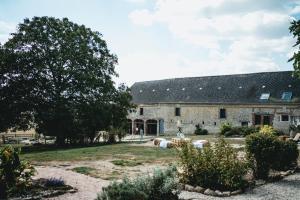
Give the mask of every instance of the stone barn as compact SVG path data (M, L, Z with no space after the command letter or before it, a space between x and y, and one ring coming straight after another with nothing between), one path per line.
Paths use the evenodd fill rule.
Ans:
M128 114L129 132L133 134L142 129L146 135L177 134L179 125L184 133L193 133L197 124L211 133L218 133L221 123L228 122L235 126L252 126L271 125L275 128L288 133L290 124L300 124L300 79L294 78L292 71L282 71L280 72L271 72L231 75L214 76L183 78L138 82L134 83L131 88L131 93L133 97L133 103L137 105L136 109L130 110Z

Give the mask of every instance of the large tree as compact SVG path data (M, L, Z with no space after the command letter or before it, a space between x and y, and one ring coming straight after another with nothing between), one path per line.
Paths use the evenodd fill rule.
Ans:
M66 138L77 139L83 136L88 136L92 138L97 131L107 129L116 123L114 113L122 114L118 119L124 120L127 113L123 112L131 107L128 89L124 86L120 89L115 88L112 78L117 75L115 68L117 57L108 50L107 46L100 33L80 25L70 22L67 18L59 19L51 17L35 17L30 20L26 19L18 27L17 32L12 34L12 38L0 48L0 80L1 85L0 90L1 99L0 105L7 104L7 110L11 115L7 122L3 120L4 128L17 127L26 127L33 121L37 131L46 135L57 136L58 141L63 143ZM114 109L123 111L118 112Z
M295 20L291 22L290 31L296 39L296 43L293 46L298 48L298 51L294 53L292 57L288 60L291 61L293 61L294 71L295 69L294 73L296 76L300 78L300 45L300 20L296 21Z

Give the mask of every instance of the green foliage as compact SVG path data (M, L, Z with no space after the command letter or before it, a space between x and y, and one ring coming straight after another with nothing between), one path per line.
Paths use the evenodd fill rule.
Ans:
M246 126L234 127L229 123L223 123L220 128L220 134L226 136L224 137L237 136L244 136L244 137L250 134L257 132L260 128L258 127L252 126L248 127Z
M160 200L164 199L173 200L177 200L178 198L176 190L177 190L177 184L175 176L177 171L175 167L171 167L164 171L159 170L155 170L152 176L149 175L132 180L126 179L128 178L123 179L121 183L114 182L107 187L103 188L103 193L99 194L97 200Z
M207 135L208 133L209 132L205 129L202 129L198 123L195 127L196 127L196 131L195 129L194 134L199 135Z
M72 169L72 171L76 171L75 172L87 175L90 175L92 171L96 170L94 168L82 166L83 167L76 167Z
M294 141L285 141L279 140L278 143L279 143L276 151L278 152L277 162L274 163L272 167L272 169L279 170L287 170L293 167L297 166L297 160L299 155L298 146Z
M0 189L1 193L0 195L1 199L6 197L7 195L24 192L31 182L31 177L34 173L34 169L32 166L25 162L21 162L19 158L19 151L16 150L10 146L7 146L0 150Z
M243 178L247 172L249 168L247 161L243 159L238 158L237 151L233 148L221 138L216 143L214 146L204 147L202 150L196 149L190 144L185 145L179 153L180 161L180 165L183 171L180 175L181 181L184 183L190 184L195 186L199 186L207 188L222 190L234 190L243 188L248 184Z
M220 129L220 131L221 135L225 135L226 132L231 130L232 129L232 125L230 123L226 122L227 123L222 123Z
M117 128L122 126L126 120L127 110L131 107L129 90L125 85L115 88L113 78L116 74L115 69L117 62L117 57L108 50L107 45L101 34L81 25L71 22L67 18L59 19L51 17L34 17L19 24L17 31L0 49L0 91L1 131L13 127L27 129L35 125L38 132L48 136L57 136L57 142L62 144L68 139L78 143L89 137L92 142L97 131L108 130L111 126Z
M115 160L111 161L114 165L123 166L127 166L131 167L136 166L143 164L141 161L131 160L126 160L120 159L122 160Z
M290 32L292 33L294 38L296 38L296 42L294 46L294 47L298 47L298 51L295 53L293 55L289 60L289 61L293 61L294 70L295 70L294 74L298 77L300 78L300 56L299 52L300 36L300 20L295 21L295 20L291 22L291 26L289 28Z
M263 132L252 134L246 137L246 149L248 156L253 162L252 166L254 173L255 177L259 179L267 179L269 174L270 169L283 170L287 169L296 164L299 152L298 153L297 145L291 141L282 141L278 139L275 135L269 133L273 133L270 128L266 128Z

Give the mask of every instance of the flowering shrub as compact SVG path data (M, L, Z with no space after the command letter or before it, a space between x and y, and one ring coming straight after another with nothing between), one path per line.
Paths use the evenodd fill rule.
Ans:
M202 149L195 149L192 145L188 144L182 147L181 151L179 151L179 163L182 170L180 174L181 182L195 186L200 186L206 188L221 190L232 190L241 189L247 186L247 181L244 180L244 177L248 171L249 167L247 161L243 159L238 157L237 151L228 144L224 139L220 139L214 146L209 146Z
M34 173L35 171L34 169L29 163L20 161L19 156L19 150L15 150L12 146L7 146L0 150L0 199L5 198L10 194L15 193L20 193L23 191L30 185L31 181L31 177Z

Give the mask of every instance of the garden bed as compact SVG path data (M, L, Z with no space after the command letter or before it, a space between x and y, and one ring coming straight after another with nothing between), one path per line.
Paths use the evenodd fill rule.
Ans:
M72 187L72 186L62 184L54 185L51 186L47 185L49 179L45 179L41 178L42 179L33 180L32 185L27 188L26 191L20 194L16 194L12 196L8 196L10 200L33 200L46 198L55 197L68 193L76 193L77 189Z

